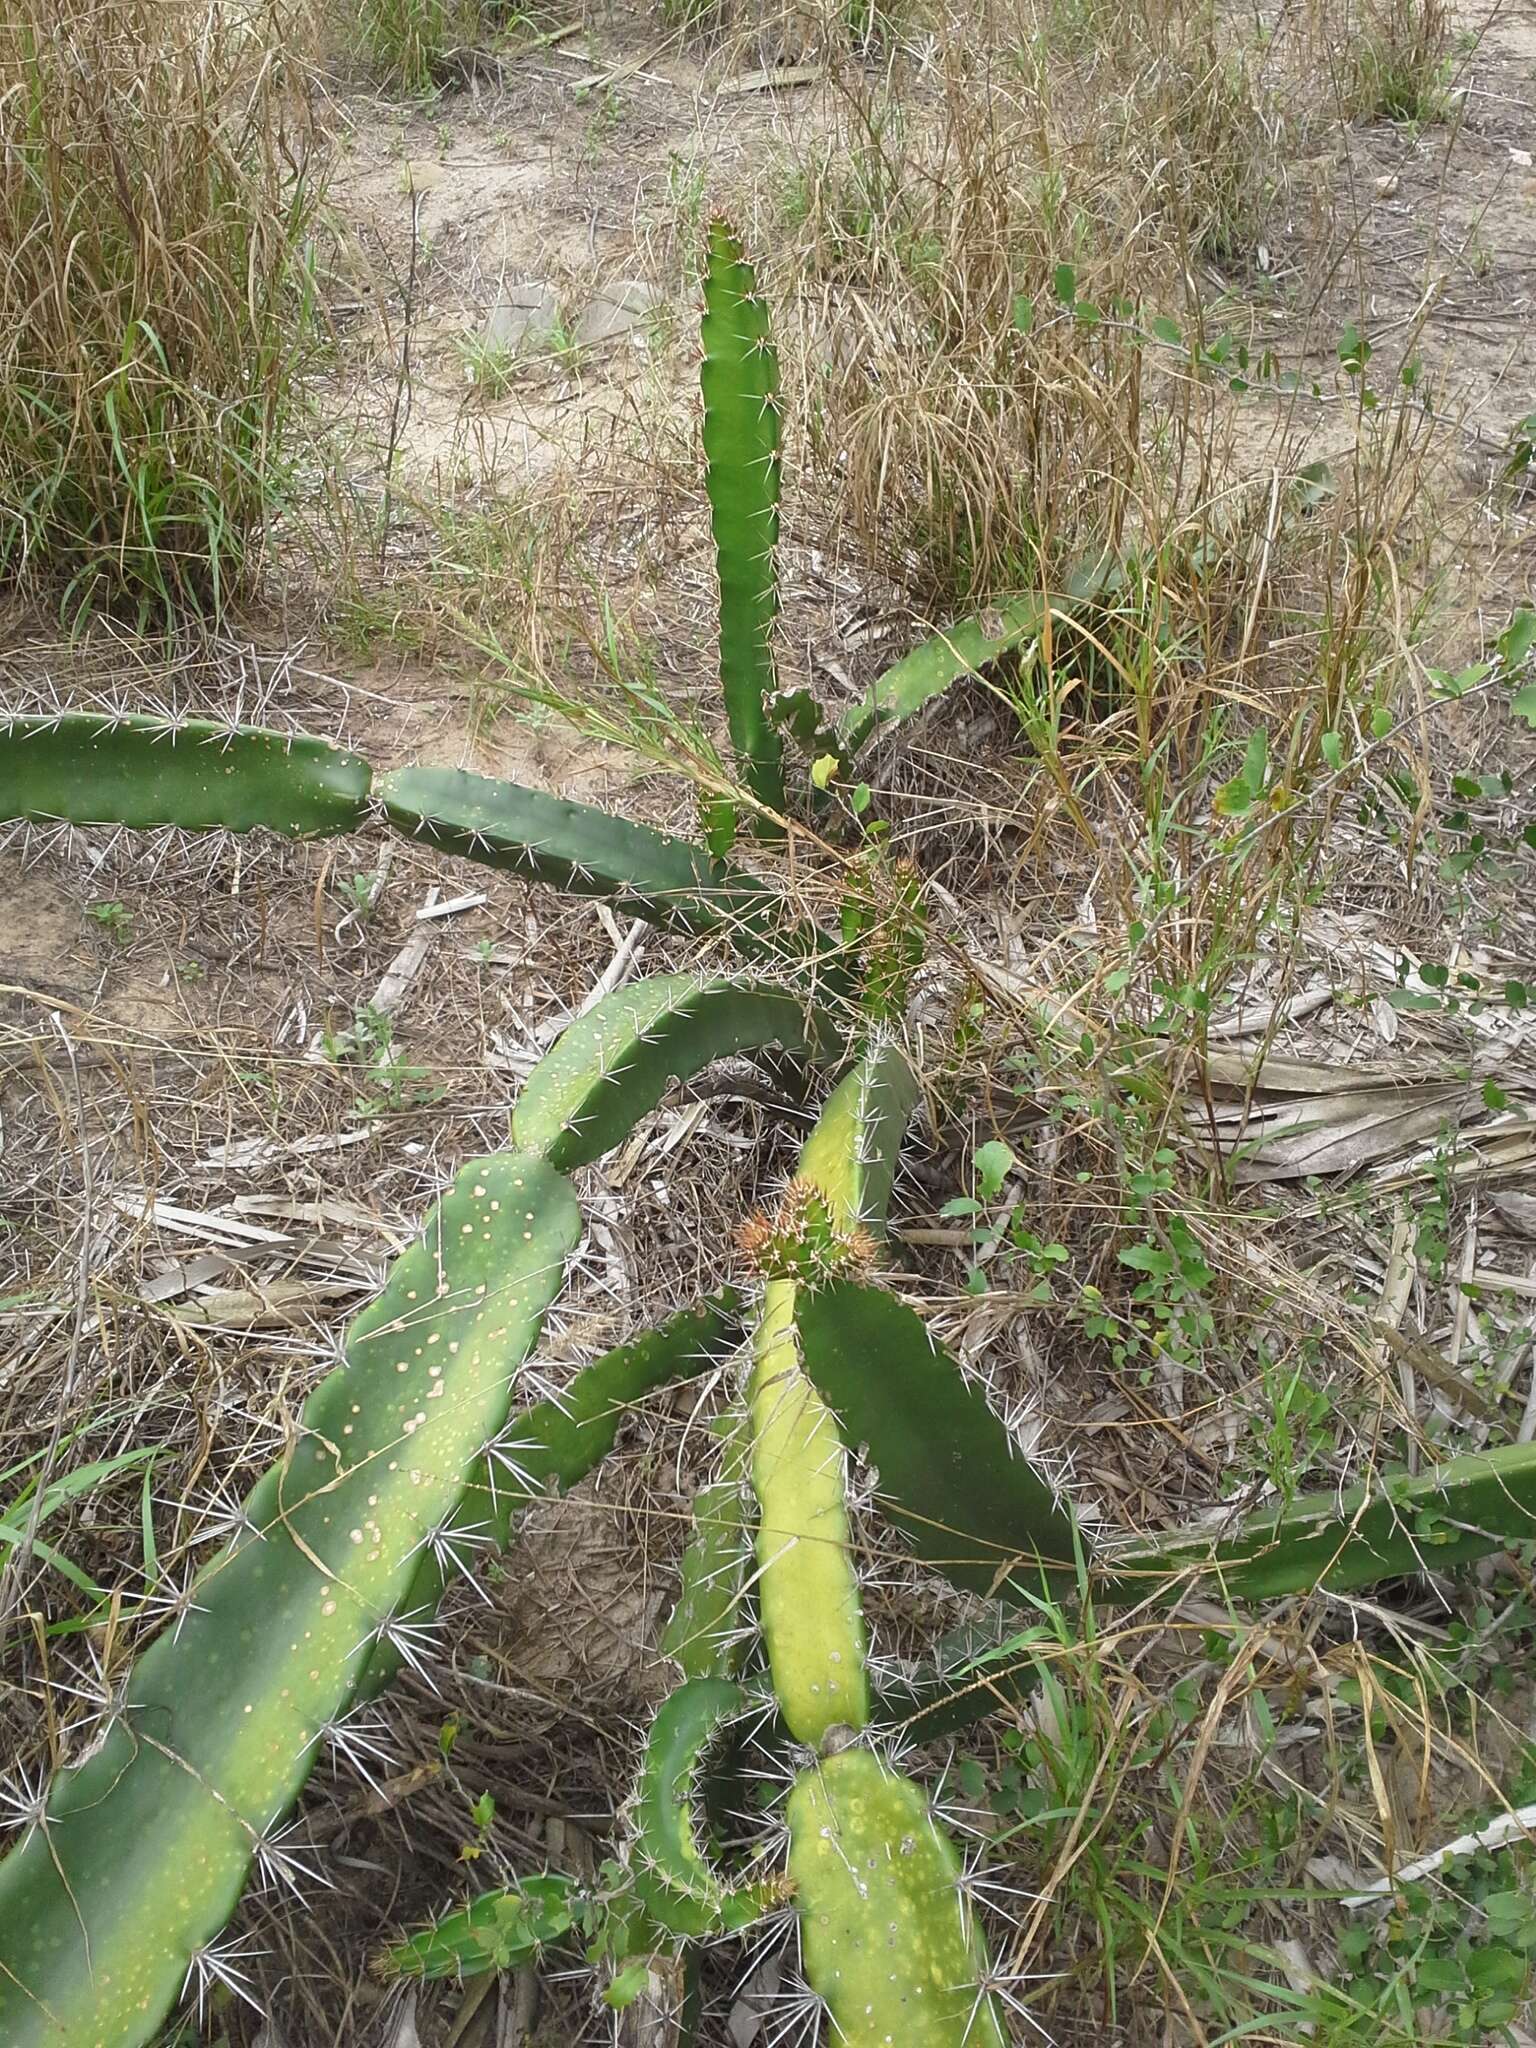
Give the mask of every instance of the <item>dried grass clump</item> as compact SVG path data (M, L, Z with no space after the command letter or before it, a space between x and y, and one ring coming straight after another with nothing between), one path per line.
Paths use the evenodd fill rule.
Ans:
M289 489L289 447L315 327L308 244L319 201L301 69L280 0L12 0L0 20L0 577L61 585L67 616L124 604L143 618L188 606L216 613L252 569L262 534Z
M1187 307L1195 263L1250 259L1280 185L1281 124L1254 57L1202 12L1154 25L1132 19L1129 47L1101 48L1068 71L1054 54L1056 29L1034 10L1004 11L984 36L951 23L913 65L897 57L879 80L850 65L837 72L825 120L779 184L780 300L798 302L803 385L790 417L805 421L813 457L837 497L838 523L919 600L940 607L1049 583L1132 542L1144 551L1171 510L1187 504L1187 451L1210 436L1187 417L1206 398L1173 387L1146 347L1151 313Z

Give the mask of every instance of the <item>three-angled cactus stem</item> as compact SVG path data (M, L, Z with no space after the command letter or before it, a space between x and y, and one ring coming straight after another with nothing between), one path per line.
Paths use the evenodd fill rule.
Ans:
M547 1948L572 1934L585 1903L584 1894L570 1877L551 1873L527 1877L507 1889L486 1893L385 1949L373 1962L374 1973L385 1980L462 1978L521 1967L539 1961Z
M651 1727L638 1787L630 1808L630 1864L638 1896L653 1923L674 1935L696 1938L744 1929L770 1913L785 1896L782 1880L772 1877L734 1885L726 1881L707 1856L700 1834L701 1777L710 1749L726 1728L750 1710L751 1704L740 1686L724 1677L687 1680L664 1700Z
M470 1163L349 1335L345 1363L310 1395L293 1448L251 1491L237 1536L199 1575L185 1614L136 1663L98 1747L55 1780L41 1824L0 1865L0 2038L8 2048L64 2048L87 2042L134 2048L154 2037L194 1963L229 1920L248 1873L292 1808L325 1735L350 1703L381 1642L410 1644L428 1616L406 1611L424 1545L456 1519L467 1471L504 1428L514 1381L581 1233L575 1197L562 1176L537 1156L506 1154Z
M782 813L784 801L781 741L768 707L774 688L772 634L777 608L775 556L778 533L780 466L779 373L765 305L736 235L718 219L709 226L701 330L706 486L711 508L720 592L720 671L731 738L746 788L770 813Z
M288 837L333 835L357 829L367 815L372 777L366 761L320 738L205 720L175 720L152 715L86 712L0 717L0 819L115 825L144 829L169 826L187 831L264 829Z

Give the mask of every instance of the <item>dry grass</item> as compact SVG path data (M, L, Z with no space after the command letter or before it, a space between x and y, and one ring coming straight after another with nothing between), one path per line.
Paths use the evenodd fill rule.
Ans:
M291 435L314 335L307 246L320 196L311 157L302 54L292 40L285 0L14 0L0 27L0 576L60 592L64 612L77 619L104 605L163 615L178 607L218 611L253 574L265 528L290 489Z

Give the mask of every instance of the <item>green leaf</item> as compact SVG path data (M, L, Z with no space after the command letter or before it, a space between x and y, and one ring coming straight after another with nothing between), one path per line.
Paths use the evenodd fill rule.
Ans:
M1057 265L1053 274L1053 288L1058 301L1069 308L1075 303L1076 293L1076 273L1073 265L1064 262Z
M1514 695L1510 704L1513 714L1536 730L1536 681L1525 685Z
M603 2002L612 2010L623 2011L633 2004L645 1990L650 1978L650 1966L646 1960L628 1963L616 1973L602 1991Z
M1166 315L1158 315L1149 322L1150 331L1155 338L1168 346L1180 349L1184 347L1184 334L1178 322Z
M813 787L824 792L840 766L838 755L829 753L817 757L811 766L810 775Z
M1320 740L1320 750L1324 760L1330 771L1337 773L1343 768L1343 749L1340 735L1335 731L1328 731L1323 733Z
M1496 643L1505 668L1513 669L1521 665L1536 648L1536 608L1520 607Z
M1034 301L1024 294L1017 294L1012 301L1012 323L1016 332L1022 336L1029 336L1034 324Z
M1007 1176L1017 1164L1016 1155L1006 1143L1000 1140L986 1142L976 1150L972 1161L982 1201L993 1201L1000 1191Z

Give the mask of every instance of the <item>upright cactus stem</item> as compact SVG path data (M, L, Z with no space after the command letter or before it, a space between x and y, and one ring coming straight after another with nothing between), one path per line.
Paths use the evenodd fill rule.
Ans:
M780 490L778 363L770 335L767 310L737 238L725 222L716 220L709 227L701 334L706 486L711 508L720 587L720 669L731 738L745 784L759 802L777 814L784 806L781 742L767 706L773 690L772 632L778 604L775 566Z
M758 1602L777 1698L786 1723L797 1740L817 1748L836 1727L862 1728L868 1720L866 1641L857 1582L850 1554L846 1499L846 1460L835 1422L801 1370L795 1324L798 1290L792 1281L771 1278L765 1285L748 1391L753 1439L751 1473L758 1506Z
M748 1395L752 1434L751 1474L758 1505L758 1600L775 1689L787 1726L800 1741L819 1748L837 1727L862 1728L869 1714L865 1635L857 1582L850 1553L846 1498L846 1457L835 1419L803 1369L798 1316L807 1294L800 1281L834 1277L839 1265L867 1258L872 1232L883 1228L895 1152L915 1098L915 1081L900 1049L884 1042L870 1049L833 1092L801 1154L798 1203L752 1234L767 1269Z
M985 1985L986 1953L962 1895L960 1858L935 1823L919 1790L867 1751L849 1748L802 1773L790 1795L787 1815L791 1841L789 1871L801 1919L801 1950L807 1981L828 2006L838 2048L1006 2048L1007 2039Z

